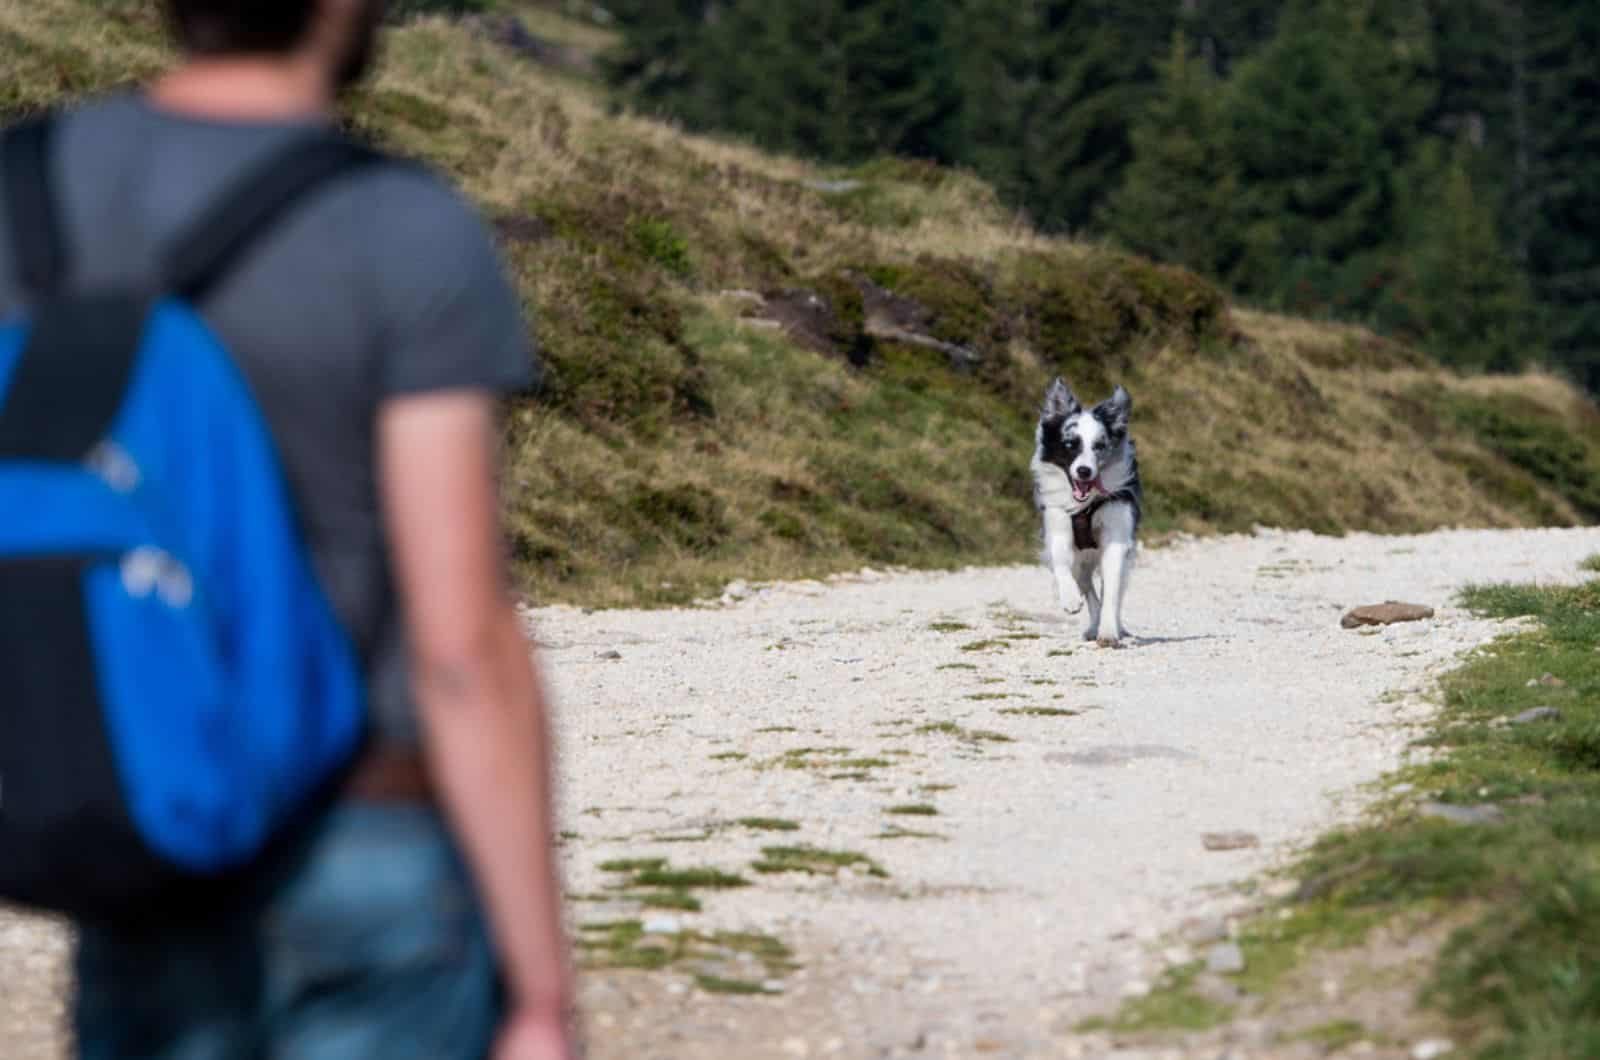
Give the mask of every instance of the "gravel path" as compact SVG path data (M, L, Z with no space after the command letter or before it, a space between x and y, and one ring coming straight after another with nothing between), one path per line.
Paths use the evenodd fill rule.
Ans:
M1349 811L1359 786L1397 764L1438 674L1507 626L1470 617L1453 606L1452 591L1471 581L1574 581L1579 560L1600 550L1600 529L1327 538L1279 532L1192 541L1141 554L1125 613L1136 645L1116 652L1080 643L1079 618L1056 615L1049 578L1036 567L851 577L746 590L714 607L668 612L584 612L556 607L531 613L560 706L563 847L575 925L640 916L634 905L606 895L620 876L599 866L612 858L664 857L676 868L715 868L747 877L753 886L699 893L705 909L652 927L765 933L789 945L801 967L771 983L782 996L734 997L695 989L691 972L762 981L769 974L728 950L660 972L598 972L584 979L594 1058L977 1056L1031 1057L1101 1055L1067 1033L1080 1018L1147 982L1160 965L1165 937L1185 920L1238 907L1237 885ZM51 1011L53 929L0 917L0 1024L7 1060L52 1055L39 1015ZM886 872L758 873L751 868L774 843L866 855ZM1340 629L1344 609L1391 598L1434 605L1435 619L1370 633ZM1204 833L1238 831L1259 836L1259 847L1214 853L1201 844ZM792 820L797 830L769 833L736 823L749 817ZM929 805L935 814L889 814L891 806Z

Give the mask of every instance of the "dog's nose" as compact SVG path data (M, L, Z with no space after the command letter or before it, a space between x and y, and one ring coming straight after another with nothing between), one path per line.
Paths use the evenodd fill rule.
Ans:
M1080 466L1075 469L1076 476L1083 480L1090 480L1093 476L1093 470L1086 466Z

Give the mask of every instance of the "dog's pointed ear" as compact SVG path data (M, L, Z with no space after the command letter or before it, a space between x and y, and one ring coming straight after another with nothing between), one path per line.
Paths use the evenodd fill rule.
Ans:
M1048 419L1068 417L1082 412L1082 405L1062 378L1057 377L1047 390L1043 411L1044 417Z
M1111 396L1102 406L1108 413L1106 418L1111 429L1118 433L1125 433L1128 429L1131 412L1131 396L1123 386L1118 385Z

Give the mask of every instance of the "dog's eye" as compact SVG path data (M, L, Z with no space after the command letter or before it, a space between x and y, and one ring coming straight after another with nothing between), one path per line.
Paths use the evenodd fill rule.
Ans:
M1094 447L1096 451L1105 451L1108 447L1108 442L1104 439L1100 439L1095 442Z

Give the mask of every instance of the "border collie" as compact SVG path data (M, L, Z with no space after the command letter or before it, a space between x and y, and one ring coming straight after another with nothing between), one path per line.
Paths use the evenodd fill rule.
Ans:
M1059 603L1069 613L1077 613L1088 602L1089 622L1083 639L1118 648L1127 634L1122 622L1122 606L1133 563L1142 502L1135 447L1129 433L1131 397L1120 384L1109 399L1086 411L1065 382L1058 378L1049 386L1036 432L1036 446L1031 465L1036 501L1043 520L1044 562L1054 576ZM1096 591L1094 574L1100 572L1101 593Z

